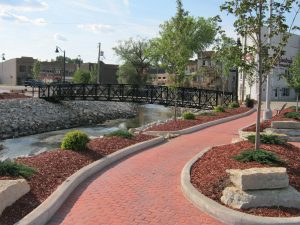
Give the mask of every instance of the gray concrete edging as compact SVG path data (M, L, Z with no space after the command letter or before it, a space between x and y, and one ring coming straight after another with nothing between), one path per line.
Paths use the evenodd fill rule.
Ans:
M150 147L154 146L165 141L163 137L157 137L157 138L133 145L120 150L111 154L84 167L69 177L39 206L15 224L16 225L42 225L47 223L56 212L62 205L79 184L80 184L85 180L96 173L97 173L104 169L110 165L128 156Z
M182 130L174 131L147 131L143 132L144 134L153 135L166 136L170 134L175 135L181 135L188 134L194 132L216 125L227 122L244 117L249 115L256 111L256 108L253 108L248 111L244 113L238 114L233 116L227 117L212 121L202 124L201 124L191 127Z
M192 204L201 210L217 219L222 222L229 225L300 225L300 217L283 218L265 217L256 216L240 212L226 207L218 203L202 194L191 184L190 179L190 173L192 165L199 159L208 151L212 150L211 146L210 148L205 149L192 158L184 167L181 174L181 188L184 195Z

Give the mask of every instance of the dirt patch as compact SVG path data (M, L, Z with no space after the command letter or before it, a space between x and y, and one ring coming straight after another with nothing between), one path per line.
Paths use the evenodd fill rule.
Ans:
M38 172L28 181L31 188L30 192L21 198L14 204L6 209L0 217L0 225L7 225L14 224L29 213L38 206L52 194L63 181L80 169L89 164L107 155L134 144L155 138L151 136L139 134L131 139L126 139L119 137L106 137L92 140L88 144L88 148L86 151L78 152L58 149L50 152L45 152L33 157L23 158L16 159L16 162L35 168ZM0 177L0 179L8 179L8 177ZM13 180L17 178L9 178Z
M11 93L0 93L0 100L14 99L23 98L30 98L30 97L23 95L25 94Z
M229 177L226 172L226 169L246 169L254 167L270 167L267 165L263 165L257 162L241 163L232 158L245 150L254 148L253 144L247 141L243 141L235 144L214 147L213 150L208 152L193 165L191 171L191 182L201 193L223 205L220 200L223 190L230 184ZM300 191L300 149L290 144L282 145L284 146L274 145L267 145L263 144L260 148L277 153L279 157L285 161L288 175L289 175L290 185ZM238 211L260 216L279 217L289 217L300 216L300 209L295 209L279 208L262 208L243 210Z
M250 109L251 108L241 107L240 108L232 109L226 109L226 112L215 113L215 115L211 116L197 116L195 120L187 120L179 119L176 121L173 120L163 124L154 126L146 130L149 131L175 131L180 130L194 126L212 121L243 113L249 111Z

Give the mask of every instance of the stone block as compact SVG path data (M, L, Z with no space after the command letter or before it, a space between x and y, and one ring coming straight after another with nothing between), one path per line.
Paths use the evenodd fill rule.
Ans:
M242 190L251 190L268 189L272 189L283 188L288 187L289 183L288 174L287 176L286 168L282 167L272 167L268 168L253 168L242 170L238 169L234 169L226 170L226 172L230 175L230 179L233 184L237 187Z
M233 208L240 209L245 209L261 207L276 207L280 206L290 208L300 208L300 194L297 190L290 186L282 189L266 190L261 190L243 191L236 187L228 187L223 191L223 195L220 200L225 204Z
M16 180L0 180L0 215L1 215L5 208L11 205L20 198L24 195L30 191L30 187L26 180L24 179L20 179Z
M273 121L271 124L271 128L282 129L300 129L300 122L292 121Z

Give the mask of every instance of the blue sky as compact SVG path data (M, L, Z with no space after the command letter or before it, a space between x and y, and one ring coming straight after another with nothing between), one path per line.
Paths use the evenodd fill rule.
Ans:
M151 38L156 36L159 30L159 24L173 16L176 11L176 0L50 0L0 0L0 53L4 52L7 59L24 56L31 56L43 60L49 60L56 57L54 50L56 45L66 50L67 57L76 58L79 54L84 61L96 62L97 58L97 43L101 42L105 57L104 62L109 63L121 63L111 48L117 45L117 41L139 36L147 38ZM223 27L230 36L235 37L234 30L232 26L234 18L219 11L219 5L225 1L219 0L183 0L184 8L189 11L191 15L196 16L210 17L219 14L223 20ZM296 24L300 25L300 20L298 16Z

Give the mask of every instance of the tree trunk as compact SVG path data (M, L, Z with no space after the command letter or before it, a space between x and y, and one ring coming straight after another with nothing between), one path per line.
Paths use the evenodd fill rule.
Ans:
M296 112L298 112L298 105L299 97L299 93L297 91L297 95L296 106Z

